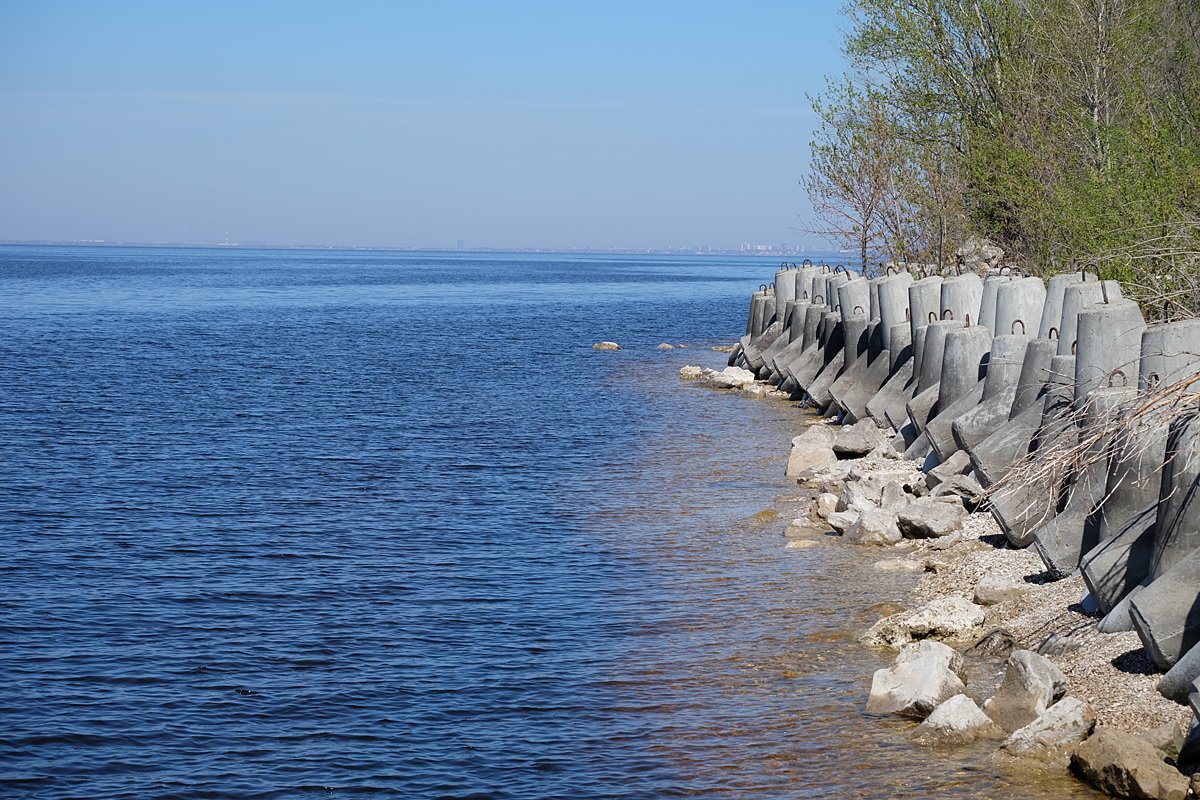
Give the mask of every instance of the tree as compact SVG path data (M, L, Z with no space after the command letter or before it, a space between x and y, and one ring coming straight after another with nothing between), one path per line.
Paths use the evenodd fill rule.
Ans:
M808 230L856 248L865 267L870 256L885 252L895 256L897 231L903 227L906 216L900 187L908 175L901 144L887 115L883 97L869 85L861 89L847 83L831 87L824 99L813 99L813 105L823 125L811 144L810 172L803 180L815 213L824 226Z

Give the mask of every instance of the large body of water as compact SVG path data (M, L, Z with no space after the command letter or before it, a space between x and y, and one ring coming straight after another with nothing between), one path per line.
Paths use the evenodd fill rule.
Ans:
M788 439L804 422L789 404L703 390L677 379L682 363L723 364L710 345L741 333L748 295L776 266L761 260L8 247L0 258L0 795L27 798L328 798L989 797L1064 796L1074 786L1015 779L974 751L932 759L903 740L909 723L868 718L861 709L878 656L853 638L879 614L870 604L903 594L905 578L880 578L852 548L784 549L781 533L794 491L781 478ZM620 341L622 352L593 351L600 339ZM691 346L660 352L660 341Z

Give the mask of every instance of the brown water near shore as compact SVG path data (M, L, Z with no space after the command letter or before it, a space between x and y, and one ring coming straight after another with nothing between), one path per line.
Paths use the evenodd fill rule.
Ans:
M682 413L674 436L651 436L642 443L639 458L644 473L655 477L639 494L601 499L590 512L599 543L647 566L664 599L624 657L621 691L657 759L667 759L690 778L679 794L724 794L736 798L795 797L1091 798L1101 796L1057 769L1042 770L994 761L994 744L934 751L907 742L913 722L868 715L863 710L873 671L891 662L894 654L871 651L857 642L858 635L887 611L880 604L903 601L917 578L875 571L871 563L887 554L844 545L831 536L808 548L787 548L783 530L790 518L805 515L812 495L783 477L789 440L812 421L793 404L773 399L757 401L684 383L674 376L688 355L665 356L660 370L625 377L643 382L647 403L677 402ZM655 538L622 534L622 525L631 529L661 531Z

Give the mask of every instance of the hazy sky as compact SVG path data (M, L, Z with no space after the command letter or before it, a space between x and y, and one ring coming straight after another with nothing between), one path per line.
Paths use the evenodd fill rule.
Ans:
M655 247L795 242L807 205L798 181L806 165L812 118L804 93L821 88L824 73L840 72L838 2L454 2L72 2L0 0L0 239L90 239L193 242L218 240L379 246L484 247Z

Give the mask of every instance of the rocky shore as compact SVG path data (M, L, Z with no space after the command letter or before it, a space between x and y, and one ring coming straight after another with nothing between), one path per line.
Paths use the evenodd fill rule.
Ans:
M922 460L907 459L890 445L891 433L867 422L846 426L814 416L811 425L793 441L786 474L815 495L806 514L789 521L784 531L785 547L807 547L832 537L842 546L861 547L875 570L910 573L915 577L906 607L894 609L861 634L863 645L895 656L893 666L877 671L864 707L869 712L912 719L911 742L940 750L985 740L995 743L995 758L1008 761L1010 768L1069 770L1101 791L1120 797L1185 798L1200 788L1200 766L1193 762L1179 766L1192 712L1156 691L1159 675L1134 631L1098 632L1097 611L1086 603L1087 588L1079 576L1054 581L1034 549L1013 547L991 515L980 507L980 488L957 472L921 470ZM736 367L720 372L687 366L679 377L756 398L788 400L790 396Z

